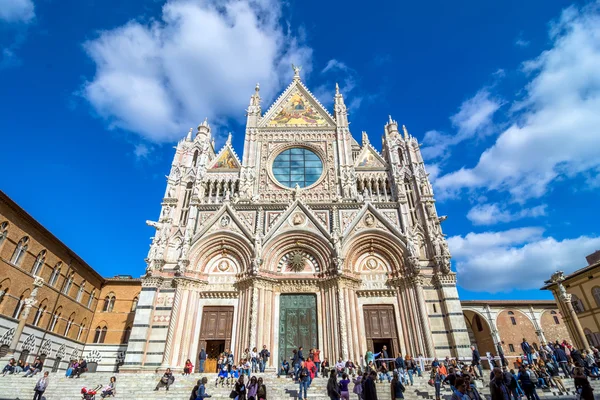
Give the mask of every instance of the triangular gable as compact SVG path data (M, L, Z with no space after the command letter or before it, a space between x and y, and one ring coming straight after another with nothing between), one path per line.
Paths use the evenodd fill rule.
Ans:
M299 79L295 79L269 109L261 120L259 126L272 128L281 127L331 127L335 126L335 122L333 118L321 104L310 92Z
M227 231L237 233L243 236L247 239L252 242L253 238L252 234L244 222L231 207L228 203L222 206L201 228L194 236L194 241L199 238L208 233L212 233L216 231L222 232Z
M215 171L233 170L235 171L241 169L241 163L237 156L233 150L230 146L230 144L226 144L223 149L219 152L211 164L209 170Z
M383 170L387 168L387 163L370 144L366 144L356 158L355 163L355 170Z
M322 224L322 223L304 203L298 199L293 202L283 214L279 216L271 228L269 229L264 238L264 242L275 235L275 234L284 230L305 229L309 229L321 233L325 238L330 239L330 235L326 228ZM287 229L284 227L288 220L293 224Z
M382 215L380 211L373 206L370 202L367 202L357 214L354 219L346 228L343 233L344 241L345 241L353 234L362 229L375 229L383 227L401 238L405 238L404 233L400 231L400 229L393 225L387 218Z

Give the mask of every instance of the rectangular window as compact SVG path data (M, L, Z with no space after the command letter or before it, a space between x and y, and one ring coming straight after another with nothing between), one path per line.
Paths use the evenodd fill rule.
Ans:
M515 317L510 317L510 318L512 325L517 325Z
M511 352L515 352L514 346L513 344L509 344L509 351Z
M553 317L555 324L559 324L560 323L558 317L556 316Z

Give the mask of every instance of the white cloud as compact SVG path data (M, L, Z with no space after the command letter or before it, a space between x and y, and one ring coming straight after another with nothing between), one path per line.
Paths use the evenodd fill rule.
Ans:
M287 81L291 80L291 63L303 65L303 76L310 72L312 50L280 26L281 4L273 0L251 0L216 2L208 0L169 0L163 7L162 20L143 24L134 20L116 29L101 32L98 38L85 43L84 48L96 65L96 73L93 79L84 85L82 93L99 115L109 121L111 127L134 132L149 140L156 142L172 141L181 138L190 127L207 117L221 121L231 118L242 120L255 84L261 82L261 95L265 101L272 99Z
M525 88L526 97L513 105L510 126L499 136L494 145L482 154L476 166L472 168L465 167L441 177L436 182L440 197L457 195L462 188L483 188L509 192L515 201L523 201L544 195L549 184L554 180L561 177L571 178L583 173L597 173L600 162L600 110L600 27L599 3L595 3L580 10L572 7L563 12L561 18L552 25L549 33L554 45L535 59L524 63L524 70L534 76ZM586 180L593 183L597 178L593 175Z
M488 89L484 88L477 92L473 97L466 100L462 103L457 113L450 117L453 126L457 129L457 133L452 135L444 133L434 130L426 132L423 141L422 155L426 159L431 159L449 156L447 149L469 139L486 136L493 132L493 116L498 109L502 106L503 102L493 97Z
M345 63L336 59L330 59L321 71L321 75L334 76L337 82L330 80L314 89L313 93L323 105L330 107L333 104L335 92L335 83L339 83L340 91L344 96L350 110L355 110L359 108L364 98L353 93L349 102L350 93L357 87L358 79L358 74L356 70L350 67Z
M32 0L0 0L0 19L10 23L27 23L32 21L35 16L35 8Z
M585 256L600 248L600 237L592 237L582 236L577 238L560 240L543 236L543 228L528 227L497 232L470 233L465 236L453 236L447 240L455 261L459 285L467 290L493 293L540 288L553 272L560 270L569 273L586 265Z
M515 212L512 212L500 206L496 203L490 204L480 204L475 206L468 212L467 217L474 225L490 225L498 223L504 223L530 217L533 218L546 215L546 205L541 205L530 208L525 208Z

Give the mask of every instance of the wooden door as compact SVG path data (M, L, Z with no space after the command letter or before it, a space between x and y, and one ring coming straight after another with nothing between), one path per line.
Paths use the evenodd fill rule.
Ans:
M400 350L395 320L396 320L393 305L367 305L363 307L367 345L370 350L375 350L379 351L381 349L374 349L374 340L381 342L381 340L389 339L391 343L391 347L388 351L390 357L395 357Z
M280 295L279 341L279 359L291 357L293 349L303 346L306 357L309 349L318 347L317 332L317 323L316 296L312 295Z
M219 354L226 350L231 350L231 338L233 322L233 306L205 306L203 309L199 342L199 349L205 348L207 355L207 359L205 363L205 372L216 372L216 365Z

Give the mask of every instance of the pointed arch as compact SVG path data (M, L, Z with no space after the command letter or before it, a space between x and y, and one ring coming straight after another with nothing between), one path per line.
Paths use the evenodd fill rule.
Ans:
M17 244L17 246L14 251L11 260L12 264L19 266L21 263L27 251L29 243L29 236L25 236L21 238Z
M60 276L62 266L62 262L59 261L55 266L48 282L48 285L53 287L57 284L59 276Z
M299 251L306 253L308 259L313 258L312 264L316 264L314 273L328 271L331 267L331 261L333 253L333 249L331 245L323 236L303 230L290 230L271 237L264 245L263 256L263 264L262 268L272 272L279 272L281 260L292 252Z
M0 249L2 248L4 243L5 243L8 236L9 221L2 221L4 222L0 223Z
M405 262L406 246L395 236L388 232L375 229L362 230L346 239L342 248L343 254L346 254L345 263L345 268L358 272L363 265L361 263L367 254L371 253L376 254L389 265L390 272L395 276L406 275L408 271Z
M207 269L209 262L219 255L225 256L233 261L238 269L237 273L247 270L251 264L253 253L252 246L246 238L235 232L227 231L225 232L217 232L210 234L201 240L196 242L190 250L190 263L191 269L204 274L208 273Z
M81 337L86 328L87 319L85 318L84 318L81 323L80 323L76 340L80 341L81 339Z
M61 317L62 313L62 306L59 306L55 311L52 317L52 319L49 331L54 332L56 332L56 330L58 327L58 323Z
M33 324L34 326L38 326L42 325L42 319L44 314L45 314L48 304L48 299L46 298L40 302L34 318Z
M45 249L41 251L40 252L37 256L32 267L31 274L35 276L39 275L43 271L43 267L45 263L46 257L46 251Z

